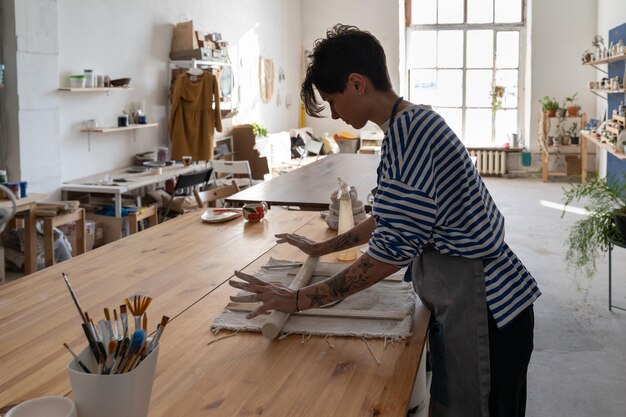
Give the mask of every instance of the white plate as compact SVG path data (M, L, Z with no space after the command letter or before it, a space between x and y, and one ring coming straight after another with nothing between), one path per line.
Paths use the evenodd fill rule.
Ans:
M222 208L210 208L204 212L201 217L202 221L208 223L216 223L223 222L242 216L242 209Z

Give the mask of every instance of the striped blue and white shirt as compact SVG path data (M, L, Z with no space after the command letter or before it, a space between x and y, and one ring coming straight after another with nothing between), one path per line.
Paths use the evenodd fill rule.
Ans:
M522 311L536 300L541 294L534 279L505 242L504 218L497 208L473 164L464 146L439 114L425 106L411 106L400 111L394 119L392 126L381 126L386 133L381 152L381 160L378 170L378 184L372 214L376 222L376 228L369 242L368 254L377 260L403 267L411 263L426 244L432 244L440 253L484 260L485 268L486 294L487 303L499 328L504 327Z

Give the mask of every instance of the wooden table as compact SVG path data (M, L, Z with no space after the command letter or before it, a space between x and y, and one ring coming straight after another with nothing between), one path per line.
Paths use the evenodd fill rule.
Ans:
M77 192L110 194L114 195L115 217L121 217L122 207L122 194L155 185L183 174L206 168L204 162L203 164L186 166L178 165L174 165L162 168L160 172L158 168L152 168L142 173L129 173L128 169L136 167L127 167L109 171L64 183L61 188L63 193L63 198L67 200L67 193L71 191ZM125 182L113 181L118 179L125 179Z
M24 222L25 222L24 248L25 274L31 274L37 270L36 259L37 252L35 222L36 224L36 204L48 198L48 194L30 194L26 197L17 199L17 212L25 212ZM11 202L7 200L2 200L0 203L0 207L11 207Z
M356 187L359 197L369 211L370 207L367 198L368 193L376 186L377 170L380 159L379 155L338 153L331 155L302 167L281 175L271 180L254 186L228 197L226 201L235 204L264 201L271 205L299 206L304 209L321 210L327 209L331 201L330 194L338 188L337 177L342 177L347 183Z
M274 233L287 231L301 233L314 239L322 239L333 235L316 213L269 210L266 220L255 224L247 223L241 218L225 223L205 224L200 221L200 211L192 212L0 287L0 408L32 398L47 395L71 395L67 370L70 357L62 346L63 341L79 351L86 345L80 329L80 319L62 280L61 271L66 272L84 309L94 318L102 318L102 308L118 306L124 297L142 290L155 299L148 310L149 328L153 329L163 314L172 318L162 338L149 416L227 416L261 414L271 416L356 416L361 415L404 416L423 347L428 320L427 310L419 305L411 338L384 349L382 340L368 341L382 364L376 363L364 342L357 338L332 338L333 349L322 337L312 337L303 343L301 336L292 335L281 341L269 341L259 334L243 332L211 344L206 343L231 333L224 331L215 336L209 327L236 290L226 284L235 269L256 270L271 256L289 259L305 259L304 255L291 246L275 245ZM324 261L334 261L332 255Z

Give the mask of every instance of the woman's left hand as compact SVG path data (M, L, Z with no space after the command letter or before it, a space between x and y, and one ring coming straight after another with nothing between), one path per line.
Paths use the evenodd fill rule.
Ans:
M260 302L261 304L258 308L246 315L247 320L253 318L269 310L276 310L288 313L292 313L297 311L296 300L296 291L289 288L281 283L264 281L252 275L244 273L240 271L235 271L234 275L244 281L229 280L229 284L233 287L251 292L252 294L236 296L231 296L230 300L234 302L240 302L249 303Z

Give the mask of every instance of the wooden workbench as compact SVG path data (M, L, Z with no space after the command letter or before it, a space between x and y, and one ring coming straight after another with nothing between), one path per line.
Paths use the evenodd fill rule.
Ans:
M210 341L228 334L225 330L215 336L209 326L236 291L226 283L235 269L256 270L271 256L286 259L304 259L304 255L291 246L275 245L274 233L298 232L317 240L333 235L316 213L269 210L265 221L251 225L240 218L222 224L203 224L200 219L200 211L190 213L0 287L0 408L32 398L47 395L71 395L67 368L70 358L61 345L64 341L77 350L86 346L80 327L80 319L62 280L61 271L66 272L82 305L94 318L101 319L103 307L117 307L124 297L141 290L155 298L148 310L149 328L154 329L162 314L172 317L162 338L149 416L227 416L261 414L271 416L354 416L363 415L404 416L425 339L428 316L426 309L420 305L417 310L413 337L384 349L382 340L368 341L381 363L377 363L363 341L357 338L331 338L334 348L322 337L312 337L303 343L301 336L292 335L281 341L269 341L259 334L243 333L206 345ZM332 255L323 261L334 261Z

